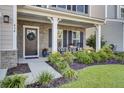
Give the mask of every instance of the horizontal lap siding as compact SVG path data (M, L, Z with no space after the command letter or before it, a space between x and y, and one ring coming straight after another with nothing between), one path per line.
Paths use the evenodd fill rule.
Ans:
M1 42L0 41L1 49L12 49L13 47L13 7L11 6L2 6L1 4L0 9L0 11L2 15L0 18L0 40ZM8 15L9 17L9 23L3 23L3 15Z

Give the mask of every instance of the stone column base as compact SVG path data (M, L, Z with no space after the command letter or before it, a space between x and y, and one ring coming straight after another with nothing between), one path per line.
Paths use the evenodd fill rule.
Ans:
M17 57L17 51L14 50L10 51L12 50L8 51L0 51L1 55L1 59L0 68L2 69L9 68L17 66L17 60L18 62Z

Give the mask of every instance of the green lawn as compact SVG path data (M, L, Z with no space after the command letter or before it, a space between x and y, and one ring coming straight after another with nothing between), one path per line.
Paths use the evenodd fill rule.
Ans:
M61 87L68 88L105 88L103 87L110 88L118 88L116 87L120 88L124 87L124 65L118 65L114 64L116 65L101 65L91 66L84 69L78 71L78 78L77 80L61 86Z

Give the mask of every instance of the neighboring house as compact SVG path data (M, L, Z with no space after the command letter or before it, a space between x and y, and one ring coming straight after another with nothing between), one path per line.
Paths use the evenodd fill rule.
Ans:
M121 51L124 49L123 45L124 41L123 37L124 37L122 33L124 32L124 31L119 29L122 27L117 26L115 22L112 21L112 25L110 25L111 19L110 22L108 18L115 17L112 15L117 13L113 11L110 9L114 9L114 6L94 5L47 5L38 5L34 6L26 5L24 6L0 6L0 45L1 49L0 53L1 57L0 64L1 68L9 68L15 66L16 66L17 60L19 58L41 57L42 55L42 51L44 48L48 48L51 52L55 52L56 51L60 48L65 48L69 47L70 43L76 46L79 44L80 47L85 48L86 46L86 39L88 35L89 35L91 30L97 32L95 32L96 36L96 51L98 51L101 47L100 40L101 42L101 33L102 33L107 41L111 44L118 45L116 49ZM5 15L9 16L9 23L4 22L3 20L8 18ZM119 39L121 41L115 42L115 41ZM117 28L118 28L118 31L115 31ZM113 34L112 30L115 30ZM113 24L116 25L116 26L112 26ZM114 36L115 34L119 36ZM115 27L116 29L112 29ZM118 16L120 16L119 13ZM122 21L124 20L119 20ZM117 24L119 23L118 21Z

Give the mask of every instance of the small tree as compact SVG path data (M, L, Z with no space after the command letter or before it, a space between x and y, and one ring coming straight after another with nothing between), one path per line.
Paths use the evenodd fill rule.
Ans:
M87 39L87 43L86 44L91 47L95 49L96 47L96 35L92 35ZM101 38L101 47L103 47L106 43L108 41L104 41L103 35Z

